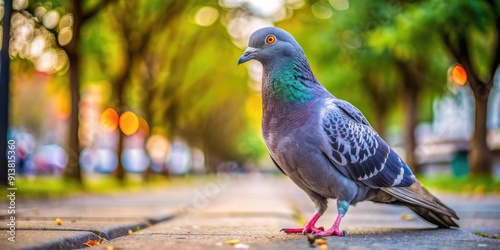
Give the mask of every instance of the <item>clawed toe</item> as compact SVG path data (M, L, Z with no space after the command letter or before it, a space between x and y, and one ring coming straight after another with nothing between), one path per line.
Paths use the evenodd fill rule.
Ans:
M317 227L311 227L310 229L306 231L305 227L302 233L304 234L304 235L308 233L312 233L316 234L320 232L323 232L324 231L324 227L320 227L316 228Z
M331 230L319 232L315 235L315 237L332 236L336 236L343 237L347 235L346 229L341 231L337 229L334 230Z
M285 232L287 234L299 234L303 232L303 228L283 228L279 231L281 232Z
M324 231L324 227L317 227L319 228L313 227L306 227L302 228L283 228L279 231L282 232L284 232L288 234L303 234L312 233L316 234Z

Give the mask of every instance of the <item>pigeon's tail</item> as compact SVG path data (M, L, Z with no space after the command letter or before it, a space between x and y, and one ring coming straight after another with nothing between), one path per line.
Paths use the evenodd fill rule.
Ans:
M382 188L382 190L397 198L398 201L394 203L394 204L407 206L422 218L427 221L441 228L460 227L452 218L459 220L459 219L455 211L448 207L435 197L427 190L422 186L420 182L416 181L410 187L394 187Z

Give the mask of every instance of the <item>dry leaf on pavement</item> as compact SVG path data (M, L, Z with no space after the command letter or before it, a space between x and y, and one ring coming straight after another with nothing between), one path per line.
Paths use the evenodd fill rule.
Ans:
M85 243L82 244L88 247L98 246L100 244L99 241L95 240L89 240Z

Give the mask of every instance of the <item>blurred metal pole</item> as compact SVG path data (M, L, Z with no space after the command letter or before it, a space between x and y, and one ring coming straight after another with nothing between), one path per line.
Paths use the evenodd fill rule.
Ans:
M2 24L3 31L2 36L2 45L0 53L0 186L7 186L7 160L6 156L7 148L7 138L9 123L9 99L10 67L9 47L10 37L10 30L12 7L12 0L4 0L4 14Z

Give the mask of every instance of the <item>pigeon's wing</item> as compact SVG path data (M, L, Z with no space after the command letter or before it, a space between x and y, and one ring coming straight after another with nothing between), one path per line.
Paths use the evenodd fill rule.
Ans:
M321 147L323 152L328 158L344 175L373 188L397 186L409 186L414 182L415 178L413 174L409 168L397 154L385 143L369 124L367 120L357 108L347 102L336 99L330 99L326 101L321 117L322 135L324 139Z
M273 162L278 169L285 175L287 175L283 170L274 159L269 153L269 155L270 157Z
M343 100L337 99L335 99L331 101L331 102L338 107L343 110L346 114L347 115L357 122L361 124L370 126L369 122L367 120L358 108L357 108L348 102Z

